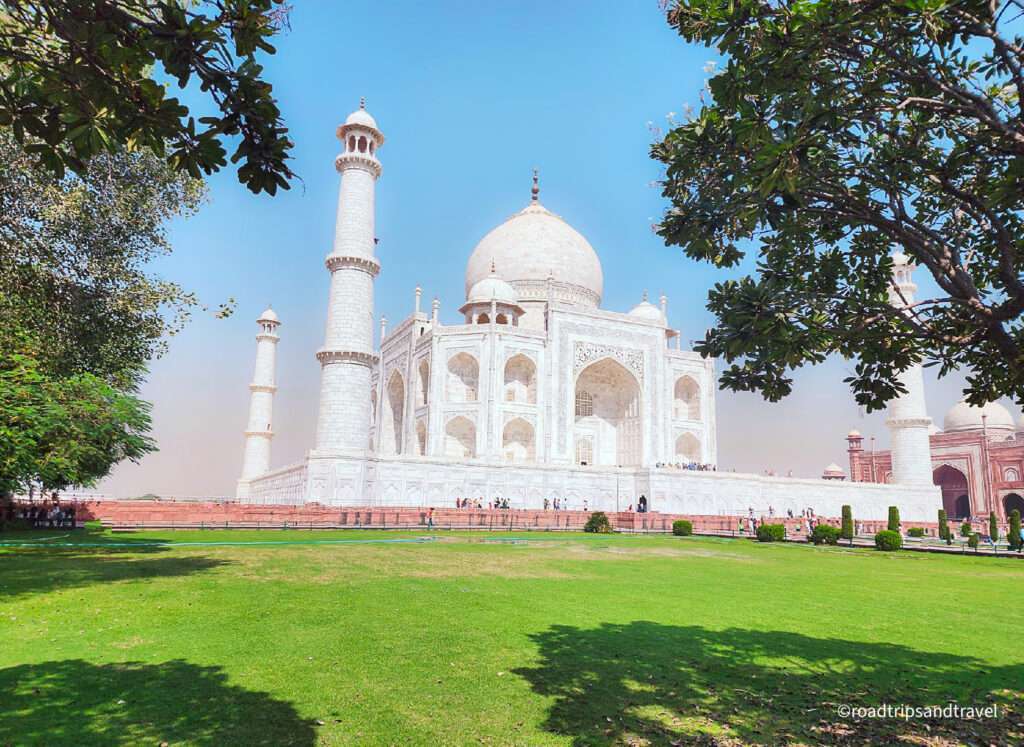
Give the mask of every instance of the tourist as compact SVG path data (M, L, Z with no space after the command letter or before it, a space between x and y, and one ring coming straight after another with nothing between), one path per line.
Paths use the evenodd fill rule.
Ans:
M647 500L645 495L641 494L638 501L638 513L647 513Z
M547 511L549 507L549 499L544 497L543 502L543 511Z
M428 530L432 530L434 525L433 519L434 513L434 509L435 508L431 507L428 512Z
M633 504L629 504L627 510L627 512L632 513L633 511Z
M583 511L586 512L589 510L588 507L588 503L587 499L584 499L583 504Z

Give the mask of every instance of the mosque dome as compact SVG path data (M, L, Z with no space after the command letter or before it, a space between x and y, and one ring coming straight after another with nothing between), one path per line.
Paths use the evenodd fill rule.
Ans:
M828 479L845 478L845 470L834 462L831 463L823 470L822 477Z
M518 304L518 296L514 288L507 282L497 275L495 266L492 265L490 273L484 278L475 283L468 292L467 303L488 303L493 300L499 303L514 305Z
M1005 430L1012 431L1016 430L1013 418L1007 409L997 402L990 402L981 407L970 405L965 401L961 400L946 413L943 424L943 432L959 432L975 430L981 430L983 426L991 430ZM982 415L987 416L983 425Z
M859 438L861 437L861 433L857 430L855 429L851 429L847 435L847 438Z
M545 300L547 295L547 283L550 276L556 298L563 301L594 307L599 305L603 289L603 273L597 254L587 240L560 217L544 208L537 200L538 190L535 177L532 202L528 206L489 232L477 245L468 260L465 277L467 297L474 286L487 277L492 263L501 269L503 275L514 288L520 300Z
M269 305L261 314L257 321L260 322L268 322L279 323L279 318Z
M665 320L660 309L644 299L643 301L628 312L628 315L633 317L663 324Z

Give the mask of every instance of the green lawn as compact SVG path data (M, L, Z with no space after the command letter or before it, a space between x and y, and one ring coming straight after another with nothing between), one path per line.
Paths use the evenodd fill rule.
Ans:
M892 744L1014 743L1022 741L1024 704L1024 562L1011 559L954 557L696 538L518 534L525 542L498 542L511 535L437 533L435 541L352 543L339 541L413 539L424 533L206 531L115 534L7 532L0 541L41 541L38 548L0 547L0 744L300 744ZM1000 717L978 721L857 721L837 715L837 705L941 705L950 701L966 705L1001 704Z

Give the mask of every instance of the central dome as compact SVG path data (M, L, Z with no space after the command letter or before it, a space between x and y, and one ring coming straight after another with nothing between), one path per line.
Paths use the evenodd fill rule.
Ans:
M493 263L500 275L514 287L522 301L542 301L546 299L548 279L550 275L556 298L565 302L594 307L599 305L603 289L603 274L597 254L585 238L562 219L535 201L488 233L477 245L468 261L465 277L465 285L467 296L474 285L489 276Z
M1013 418L1006 408L996 402L990 402L981 407L971 405L962 400L948 411L945 417L943 430L948 433L953 432L979 430L986 426L989 430L1004 430L1013 431L1015 427ZM987 416L983 422L982 415Z

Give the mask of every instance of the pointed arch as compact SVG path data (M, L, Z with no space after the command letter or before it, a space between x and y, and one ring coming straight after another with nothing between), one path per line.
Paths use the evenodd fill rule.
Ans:
M459 458L476 458L476 426L470 419L464 416L457 416L448 421L445 427L445 456Z
M417 369L417 402L418 406L426 406L429 402L430 364L428 358L423 358L420 362Z
M427 432L426 423L425 419L421 418L416 421L417 453L418 456L426 456Z
M690 375L682 375L676 381L674 387L674 415L676 419L701 420L701 394L700 387L696 380Z
M447 400L453 402L476 402L478 397L479 373L479 365L476 358L469 353L461 352L449 359L447 366L448 370L447 385Z
M387 381L384 399L385 411L381 420L382 435L381 440L381 453L387 455L395 455L403 453L402 444L404 418L405 392L405 382L400 372L396 369L391 374Z
M960 470L947 464L943 464L933 471L933 483L941 488L943 506L950 518L966 518L972 514L972 508L967 476Z
M1002 498L1005 519L1009 519L1010 515L1013 510L1018 510L1023 517L1024 515L1024 499L1019 494L1011 493Z
M514 418L505 425L502 436L502 450L506 461L515 462L533 461L535 457L535 433L533 425L523 418Z
M531 404L536 404L536 392L537 378L536 365L526 354L518 353L507 360L504 369L504 401Z
M585 367L576 378L575 390L576 414L574 425L574 438L590 438L593 445L593 465L635 466L642 463L642 447L641 389L637 377L614 358L602 358Z
M702 451L700 442L694 434L690 433L683 433L676 439L675 448L675 454L677 459L684 462L702 463Z

